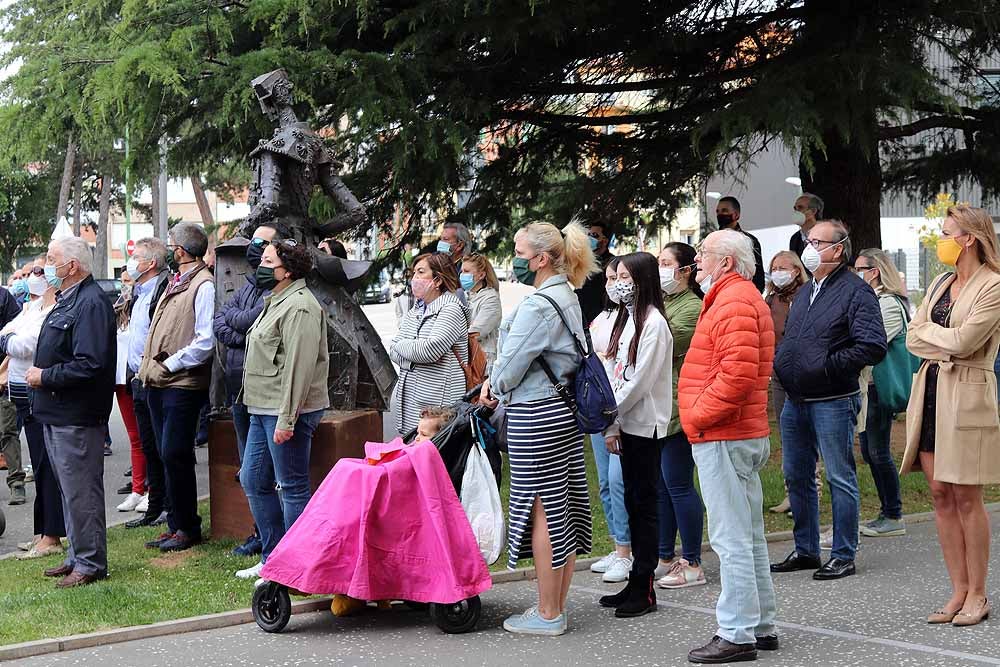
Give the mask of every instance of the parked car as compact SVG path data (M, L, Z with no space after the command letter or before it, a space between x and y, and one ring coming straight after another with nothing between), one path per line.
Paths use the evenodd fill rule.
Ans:
M359 296L360 303L365 304L386 304L390 302L391 298L392 288L388 272L383 270L377 277L370 282Z
M94 280L99 285L111 304L114 305L120 295L122 284L120 280L115 278L110 279L98 278Z

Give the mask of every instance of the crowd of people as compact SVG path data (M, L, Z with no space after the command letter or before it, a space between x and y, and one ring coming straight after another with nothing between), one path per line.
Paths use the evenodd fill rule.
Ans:
M1000 341L1000 251L990 215L981 209L954 205L945 218L936 254L949 270L934 280L915 309L893 262L877 247L853 251L848 225L823 217L823 200L807 192L793 202L798 230L765 270L759 241L740 227L740 203L731 196L718 200L718 226L698 247L672 241L657 253L611 254L612 225L530 223L514 234L513 277L535 290L503 314L496 272L462 224L446 223L436 245L408 255L407 303L387 352L400 371L392 399L396 431L428 437L426 421L466 396L471 358L482 349L487 369L478 400L503 412L509 469L508 566L533 557L538 583L537 603L503 622L509 632L560 636L568 627L566 603L577 558L592 550L592 517L577 399L569 394L578 368L591 350L601 360L618 409L606 428L590 435L601 503L614 549L589 568L622 589L598 600L623 619L656 610L656 589L677 590L706 584L701 549L705 513L710 544L719 558L718 629L710 642L688 654L693 663L717 663L755 659L758 650L776 650L774 575L807 569L818 582L854 575L859 538L905 535L899 475L921 469L930 488L945 565L954 592L927 621L975 626L991 612L985 588L990 530L981 488L1000 481L1000 428L995 366ZM88 584L108 575L102 453L113 395L129 431L132 481L121 511L141 511L126 527L164 525L163 533L145 546L165 552L188 549L202 541L193 449L208 394L212 358L218 342L241 464L239 476L256 526L236 554L260 556L260 562L235 576L256 580L269 555L310 501L310 444L326 409L329 360L322 308L305 283L314 261L281 222L257 227L245 248L252 273L218 310L205 232L199 225L178 223L167 240L140 239L125 270L123 295L113 308L92 278L91 250L77 237L57 240L0 295L1 425L12 504L25 501L18 434L24 428L35 482L34 540L24 545L24 559L61 553L63 535L70 544L62 565L45 570L62 588ZM795 547L782 561L768 562L760 474L772 450L769 410L778 424L787 497L771 510L791 513ZM879 494L880 516L861 524L855 436ZM898 471L889 445L892 423L906 412L906 449ZM819 509L824 475L832 503L833 529L821 535ZM326 239L323 251L346 257L339 241Z

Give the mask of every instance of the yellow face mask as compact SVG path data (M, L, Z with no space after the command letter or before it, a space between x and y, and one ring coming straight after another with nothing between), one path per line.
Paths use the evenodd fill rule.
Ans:
M948 266L956 266L963 249L963 246L954 238L939 238L936 247L938 260Z

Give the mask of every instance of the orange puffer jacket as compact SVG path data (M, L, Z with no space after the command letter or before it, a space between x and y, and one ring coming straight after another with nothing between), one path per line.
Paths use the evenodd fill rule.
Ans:
M682 367L678 385L678 402L682 427L691 443L748 439L768 436L770 431L767 413L768 387L774 357L775 337L772 319L768 308L753 283L732 272L717 282L706 296L693 338Z

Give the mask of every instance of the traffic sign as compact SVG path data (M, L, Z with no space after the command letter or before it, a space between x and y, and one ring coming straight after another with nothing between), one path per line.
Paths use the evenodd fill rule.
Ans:
M133 239L129 239L126 244L126 250L127 256L131 257L135 249L135 242Z

